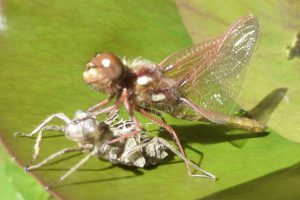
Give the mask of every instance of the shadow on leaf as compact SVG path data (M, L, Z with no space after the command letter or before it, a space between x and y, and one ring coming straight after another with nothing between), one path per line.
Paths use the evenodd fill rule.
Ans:
M235 141L239 141L251 138L263 137L268 135L268 132L258 133L251 133L245 130L240 130L222 125L212 124L205 124L204 123L197 125L187 125L179 126L173 125L174 128L183 142L187 143L191 142L195 142L205 144L209 144L225 142L231 142L234 146L241 147L245 146L245 142L241 144L235 143ZM248 111L242 111L242 116L256 119L266 125L270 118L273 113L285 96L288 88L279 88L274 90L264 97L255 107Z
M299 199L300 195L299 184L300 186L300 162L294 165L287 168L282 169L259 178L253 180L222 191L206 197L199 199L204 200L224 200L231 199L229 200L240 199L268 199L277 200L285 199L294 200Z

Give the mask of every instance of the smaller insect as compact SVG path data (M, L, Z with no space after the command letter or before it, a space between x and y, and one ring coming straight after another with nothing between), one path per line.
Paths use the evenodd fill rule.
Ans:
M88 152L88 154L68 171L57 180L48 186L46 187L48 188L62 181L78 169L83 164L93 156L97 155L102 159L108 160L114 164L119 164L138 167L142 168L146 166L154 165L160 162L168 156L171 151L202 174L193 174L192 176L215 179L216 177L210 173L204 170L189 160L165 140L159 137L150 137L143 134L139 134L134 137L127 138L119 141L113 144L107 144L107 142L133 131L136 127L135 123L131 120L125 121L118 118L118 114L115 112L111 113L103 122L98 121L95 117L88 117L91 116L89 112L77 111L73 120L68 118L65 114L61 113L53 114L45 120L30 133L15 133L15 136L31 137L35 134L38 134L34 148L32 163L36 160L39 154L42 137L44 131L56 131L63 132L67 139L77 142L78 146L63 149L51 155L37 164L27 166L25 169L27 171L39 168L55 158L61 155L72 152ZM53 125L46 125L55 118L61 119L67 124L63 126ZM74 123L77 119L81 119L85 117L85 120Z

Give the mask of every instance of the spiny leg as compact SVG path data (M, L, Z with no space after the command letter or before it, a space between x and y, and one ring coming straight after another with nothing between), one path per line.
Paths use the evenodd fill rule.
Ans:
M161 138L157 137L155 137L148 143L156 143L158 142L162 144L176 155L182 159L184 160L186 159L189 164L195 169L206 175L193 174L189 174L190 176L201 177L207 178L216 179L216 176L208 172L201 168L197 165L188 159L182 154L178 151L171 145L165 140Z
M101 107L110 102L110 101L114 96L115 95L111 96L107 99L88 109L91 113L87 116L82 118L76 119L75 119L71 122L75 123L75 124L90 118L93 117L97 116L103 113L111 113L116 111L120 106L123 100L124 99L119 98L115 104L106 108L99 110ZM100 111L97 111L98 110Z
M165 124L166 122L162 114L163 113L161 113L158 111L153 109L141 107L139 107L139 108L144 110L149 113L154 114L161 118L161 119Z
M155 144L159 143L166 147L167 148L172 152L183 160L185 160L185 158L191 167L192 167L196 170L204 174L205 175L195 174L189 174L190 176L197 177L206 178L217 179L215 178L217 177L201 168L197 165L188 159L186 158L168 142L167 141L163 139L158 137L153 137L155 138L149 138L145 139L148 141L143 141L141 144L137 145L123 153L122 156L122 157L127 158L131 156L133 154L138 151L140 151L145 147L151 144Z
M41 127L38 133L34 147L34 152L33 154L31 163L33 163L37 158L39 153L41 140L42 140L42 135L44 131L55 131L64 132L64 126L49 125L51 126L47 126ZM21 133L17 133L14 135L25 137L32 137L34 136L30 133L31 134Z
M136 125L136 130L133 131L127 134L121 136L106 143L110 144L114 143L123 139L131 137L139 133L142 129L141 125L137 119L134 115L132 106L129 101L128 99L128 95L126 87L125 89L123 89L122 93L119 99L119 102L123 102L126 108L133 120ZM191 173L191 172L184 152L181 144L178 138L176 133L173 129L173 128L167 125L167 124L160 120L154 117L153 116L142 109L138 107L134 108L139 112L145 116L158 124L167 130L173 137L173 138L178 146L181 153L183 154L185 159L183 159L188 170L189 176Z
M55 158L61 155L72 152L78 151L82 151L86 149L85 147L74 147L72 148L65 148L55 153L54 153L39 163L37 164L25 167L25 170L28 171L39 168L40 167L44 165Z
M184 160L189 175L192 175L191 170L190 172L189 164L188 162L185 154L181 144L178 138L176 133L173 128L162 121L154 117L153 116L142 109L138 108L136 108L136 110L148 118L155 122L161 126L165 129L170 133L173 139L177 145L181 154L183 155L182 159Z
M93 112L100 109L102 107L110 102L115 95L112 95L110 96L106 99L99 103L89 108L88 111Z
M116 107L120 106L121 103L124 103L125 107L129 113L133 120L136 125L136 130L133 131L129 133L107 142L109 144L111 144L119 141L133 136L139 133L142 129L141 125L133 113L133 109L128 99L128 93L126 88L124 88L116 104L115 105ZM154 117L142 109L138 107L134 108L139 112L145 116L158 124L167 130L172 136L179 148L179 150L182 154L184 156L183 159L187 168L189 176L190 174L191 176L191 170L190 172L189 164L187 161L184 151L180 142L174 129L162 121Z
M80 166L90 159L92 156L97 155L98 151L98 149L95 149L86 156L82 159L74 166L62 176L57 180L47 186L46 189L48 189L52 187L62 181L67 177L77 170Z
M141 125L138 121L136 117L134 115L131 104L129 103L127 89L123 89L119 102L124 103L125 107L127 110L133 121L136 125L136 130L134 130L124 135L120 136L119 137L114 139L107 142L107 144L111 144L119 141L123 139L125 139L133 136L139 133L142 129Z
M67 124L71 123L71 121L65 114L61 113L57 113L52 115L46 119L39 125L30 133L29 134L23 133L18 132L13 135L16 136L20 136L31 137L36 133L40 131L44 126L55 118L58 118L62 120Z
M162 120L165 124L166 122L162 114L163 113L161 113L158 111L153 109L141 107L138 107L144 110L149 113L156 115L159 117L160 117L161 121ZM149 124L152 122L146 124L146 129L148 129L148 124ZM153 121L152 123L154 123ZM156 122L155 124L157 124Z
M34 151L32 159L32 164L37 158L39 153L41 140L42 140L42 136L44 131L58 131L62 132L64 131L64 127L62 126L57 126L51 125L53 126L46 126L42 128L39 132L37 137L36 140L34 147Z
M119 108L115 105L111 105L113 106L110 106L106 108L99 111L95 111L91 113L86 116L81 118L77 118L72 120L72 123L77 124L81 122L82 121L92 118L94 118L94 117L99 115L103 113L109 113L114 112Z
M107 142L107 144L112 144L124 139L132 137L140 132L140 130L135 130L133 131L132 131L124 135L118 137Z

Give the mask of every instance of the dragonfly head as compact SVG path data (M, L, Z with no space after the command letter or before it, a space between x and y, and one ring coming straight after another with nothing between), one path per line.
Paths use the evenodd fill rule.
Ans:
M106 93L114 93L115 87L120 80L122 79L125 66L122 62L119 57L112 53L100 53L93 57L90 61L86 66L86 69L83 74L83 78L86 83L91 86L98 91Z

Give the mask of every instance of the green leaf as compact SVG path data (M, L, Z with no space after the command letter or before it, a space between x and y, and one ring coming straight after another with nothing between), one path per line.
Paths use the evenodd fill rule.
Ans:
M244 83L240 102L246 110L252 108L259 102L269 93L279 88L287 88L288 91L282 102L273 114L268 126L274 129L281 135L286 138L296 142L300 142L300 128L298 124L300 117L300 101L299 86L300 82L299 73L299 59L289 59L289 51L288 47L294 47L300 27L299 17L300 9L299 2L290 0L286 1L264 1L260 2L250 1L227 1L225 6L224 1L218 0L208 3L204 1L189 0L189 1L178 0L177 5L187 29L191 36L194 43L198 43L204 39L208 39L221 33L235 20L241 16L251 13L255 15L259 20L261 24L261 35L259 43L250 65L246 79Z
M104 99L105 95L94 92L83 83L82 74L85 64L97 51L109 51L132 58L140 56L158 62L174 51L192 44L222 33L236 18L251 13L255 14L261 22L262 30L260 42L250 67L242 93L241 101L247 110L252 108L274 89L288 87L288 98L282 102L270 120L270 134L261 136L253 134L229 134L227 128L214 125L194 123L167 118L168 123L175 127L184 145L188 157L196 162L202 159L201 167L218 176L218 181L188 177L183 161L172 160L153 168L141 169L121 167L93 158L50 192L63 199L182 199L216 198L225 199L237 198L240 189L244 200L253 196L266 197L278 192L279 188L298 183L297 177L300 145L290 140L299 142L297 123L299 119L299 96L297 92L299 83L299 59L288 60L288 46L292 46L299 27L292 12L285 16L290 4L283 1L215 1L171 1L135 1L131 0L115 1L94 0L90 1L51 1L34 0L23 2L10 0L3 3L3 15L6 19L6 26L0 33L1 62L0 85L0 133L3 141L22 166L28 164L31 159L35 140L31 138L13 138L13 132L29 132L50 114L62 112L71 117L77 109L85 109ZM6 164L0 168L0 189L5 188L6 195L12 199L47 199L48 194L42 192L42 188L32 184L32 179L19 167L14 166L1 149L1 162ZM56 180L82 158L84 154L69 154L58 159L38 170L31 173L45 184ZM56 134L47 133L42 142L40 159L63 148L77 145ZM294 186L281 191L281 195L291 199L300 194ZM243 140L243 146L238 148L230 143ZM257 186L265 187L269 187L265 195ZM139 116L143 124L149 121ZM19 180L15 185L10 179ZM162 137L171 138L162 133Z

